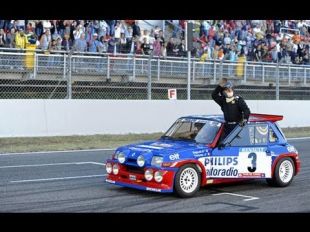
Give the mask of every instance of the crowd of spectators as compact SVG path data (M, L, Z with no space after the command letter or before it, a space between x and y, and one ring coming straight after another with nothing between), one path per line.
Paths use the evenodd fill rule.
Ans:
M199 45L195 52L196 57L200 57L201 61L208 59L214 59L236 61L241 56L245 56L247 61L266 62L276 62L296 64L309 64L310 20L201 20L197 27L198 39Z
M0 47L17 48L27 49L27 44L33 44L38 49L50 52L59 50L70 51L100 53L109 53L140 54L167 57L186 57L184 36L185 20L166 20L166 30L171 30L171 36L167 36L160 27L156 26L149 30L140 29L139 20L0 20ZM211 59L236 61L242 56L248 61L265 62L277 62L299 64L309 64L310 20L200 20L195 22L194 48L191 55L203 61Z

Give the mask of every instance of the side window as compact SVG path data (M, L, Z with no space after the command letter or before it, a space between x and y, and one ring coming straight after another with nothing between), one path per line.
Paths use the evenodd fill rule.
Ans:
M232 146L245 146L249 145L254 144L254 129L252 125L246 125L238 135L232 140L231 145Z
M268 139L268 124L260 124L255 126L255 145L267 145Z
M248 125L244 127L240 133L235 137L231 143L231 146L240 146L259 145L267 145L268 139L268 125L266 124L251 124L253 125Z
M272 128L269 128L269 142L272 143L279 141L278 140L278 138L276 134Z

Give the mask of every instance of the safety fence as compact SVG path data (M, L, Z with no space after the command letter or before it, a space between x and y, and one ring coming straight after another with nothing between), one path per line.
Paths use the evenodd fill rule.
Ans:
M51 53L26 50L12 50L0 50L0 87L1 91L0 98L78 98L135 99L167 99L167 89L172 88L178 89L178 97L188 99L193 98L185 91L188 87L193 94L197 88L210 88L224 77L231 79L239 85L249 86L247 90L254 89L250 86L265 86L263 91L267 92L276 85L283 87L300 88L309 86L310 66L269 63L247 62L234 62L215 60L209 60L202 62L191 57L190 62L185 57L161 57L125 54L114 54L51 52ZM194 98L198 96L194 94Z

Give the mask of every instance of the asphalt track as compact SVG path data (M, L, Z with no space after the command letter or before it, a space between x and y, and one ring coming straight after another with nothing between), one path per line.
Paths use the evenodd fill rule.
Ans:
M113 151L103 150L45 153L14 154L0 155L0 212L70 212L74 213L87 212L243 212L310 212L310 139L300 139L288 141L298 149L301 160L301 173L295 177L291 185L285 188L269 187L264 180L255 180L237 184L210 186L201 188L196 197L188 199L182 199L170 194L163 194L136 190L112 185L105 182L106 174L104 164L106 159L111 155Z

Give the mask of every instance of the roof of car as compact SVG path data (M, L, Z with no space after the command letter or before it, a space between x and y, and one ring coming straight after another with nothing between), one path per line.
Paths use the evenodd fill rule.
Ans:
M252 113L251 115L250 113L249 121L252 122L264 122L268 121L273 122L279 121L283 119L283 117L282 115L278 115L260 114ZM219 114L217 115L193 115L181 117L181 118L206 120L210 120L217 121L223 123L225 122L224 117L224 116Z

